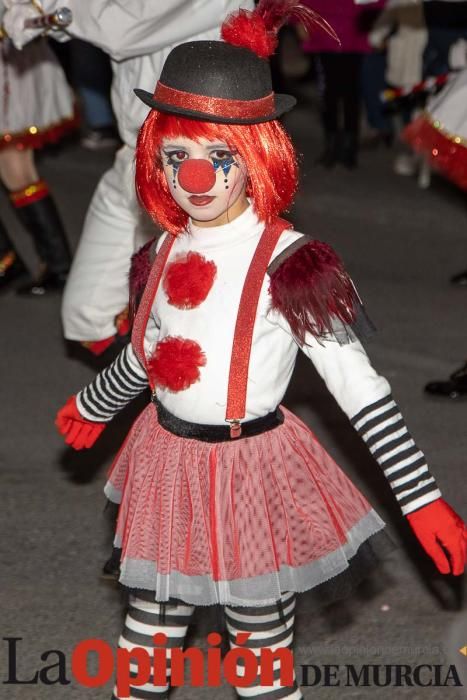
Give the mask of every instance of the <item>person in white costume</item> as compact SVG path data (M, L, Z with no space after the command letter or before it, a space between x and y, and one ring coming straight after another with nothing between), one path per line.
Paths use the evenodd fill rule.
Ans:
M63 288L71 262L70 251L60 216L45 181L41 179L35 164L34 151L51 142L55 142L76 126L72 92L67 83L64 73L46 40L38 39L30 44L25 51L18 51L0 32L0 181L6 189L18 220L31 236L39 259L38 274L31 278L4 224L0 220L0 290L4 291L15 287L19 294L40 296L50 291ZM0 0L0 28L5 6Z
M416 152L424 155L429 161L432 168L451 181L462 190L467 191L467 67L457 74L453 74L449 81L439 93L428 101L425 111L407 126L403 133L403 137Z
M467 66L457 74L453 74L445 87L435 96L428 101L425 111L406 127L404 134L405 139L415 152L422 154L432 169L442 175L463 191L467 193ZM423 387L426 393L437 398L441 397L448 401L462 401L467 395L467 360L463 364L454 370L450 376L444 379L431 380ZM467 270L464 269L451 277L451 284L462 287L467 287ZM465 64L467 54L465 44L459 46L459 64L461 64L462 51Z
M145 239L144 225L134 190L133 165L137 131L147 113L145 105L134 99L133 89L136 84L151 90L171 49L180 42L192 39L218 39L221 22L226 14L240 7L252 8L253 0L125 0L93 0L85 3L80 0L42 0L40 6L44 13L50 13L61 7L67 7L73 11L73 21L68 30L71 35L87 40L111 55L114 74L112 101L123 146L117 153L113 167L104 174L99 183L89 207L81 240L75 256L63 299L62 314L65 338L82 342L97 353L103 351L115 338L117 317L128 304L127 278L131 255ZM5 0L8 10L4 18L5 28L17 47L21 47L35 35L34 31L24 29L25 20L38 14L38 3L21 0Z

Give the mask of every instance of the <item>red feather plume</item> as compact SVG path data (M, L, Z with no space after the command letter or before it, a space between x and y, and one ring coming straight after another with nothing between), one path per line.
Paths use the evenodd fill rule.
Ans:
M280 28L290 20L294 20L302 25L307 31L311 31L317 26L327 33L340 44L340 40L335 32L325 19L312 9L304 6L296 0L261 0L254 11L241 10L228 16L222 25L221 36L227 42L233 45L249 49L262 58L266 58L273 54L278 45L278 35Z
M343 266L342 262L333 249L326 243L314 240L303 246L287 258L271 275L269 291L271 298L271 307L281 313L289 323L293 334L300 344L305 343L305 337L308 332L319 339L333 332L333 317L345 324L352 325L355 321L358 299L353 285Z

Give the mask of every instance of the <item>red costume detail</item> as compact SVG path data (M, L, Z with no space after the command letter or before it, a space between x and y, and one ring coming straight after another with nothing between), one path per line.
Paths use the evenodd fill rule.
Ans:
M12 204L15 208L19 208L24 207L41 200L50 195L50 192L47 183L43 180L39 180L20 190L9 193L9 197Z
M216 173L211 162L205 159L196 159L188 159L182 162L178 170L178 181L181 187L186 191L195 194L200 194L209 192L216 183Z
M427 118L422 115L409 124L404 130L402 134L403 139L417 152L422 153L428 158L434 170L439 172L463 190L467 192L467 145L462 142L456 143L454 139L447 136L433 126Z
M138 306L148 278L152 263L151 256L151 247L157 243L154 238L138 250L132 257L129 275L129 314L131 323L134 320Z
M439 498L406 516L417 538L427 553L434 561L439 571L443 574L451 573L455 575L461 575L464 571L466 559L467 529L463 521L451 507L443 499ZM450 560L446 557L446 552L450 555Z
M131 329L130 321L128 315L128 309L117 316L116 320L117 336L123 336L128 335Z
M237 117L243 119L254 118L271 114L274 110L275 105L274 96L272 92L267 96L253 100L247 100L231 99L201 95L186 92L169 87L163 84L159 80L154 93L154 98L164 103L185 108L189 107L194 110L202 111L203 113L218 116L224 116L227 114L231 117Z
M91 447L105 428L107 424L98 422L90 421L81 416L78 410L76 402L76 397L72 396L58 412L56 417L55 424L59 432L66 438L64 442L77 450Z
M200 305L207 297L212 287L217 271L214 261L208 261L198 253L189 252L187 256L173 262L168 266L164 278L163 286L168 298L168 302L173 306L184 309L191 309Z
M143 206L162 229L175 235L186 228L188 221L188 214L182 210L172 197L163 171L160 153L163 138L176 138L182 134L187 138L197 141L203 138L215 142L223 141L238 152L248 170L249 178L246 193L252 200L259 219L266 224L271 222L290 206L297 187L297 165L295 152L292 143L280 123L276 120L250 125L219 124L187 119L154 110L149 113L139 134L136 152L136 184L138 195Z
M266 58L273 54L278 44L277 36L273 33L269 33L262 17L258 14L254 12L244 10L228 17L222 26L221 37L227 42L233 45L248 48L261 57Z
M328 244L313 240L299 249L289 257L272 273L269 288L273 308L280 312L287 320L294 335L301 344L305 341L305 334L308 332L319 338L333 331L333 317L351 325L355 319L355 310L358 299L352 283L346 272L340 259Z
M281 566L300 566L321 561L328 555L346 561L345 537L360 520L370 512L371 506L301 421L283 407L285 421L282 427L254 437L214 444L197 440L186 440L165 431L154 419L154 406L148 406L138 418L109 475L110 484L118 491L126 491L116 531L125 545L125 556L157 562L158 571L163 574L176 570L182 574L218 577L225 580L264 575L268 577ZM129 497L135 486L136 477L139 499ZM133 450L136 434L139 438L137 455Z
M102 355L107 349L109 347L115 343L118 337L122 337L128 335L131 329L130 320L128 316L129 312L127 308L116 317L115 322L117 333L104 339L96 341L82 341L81 345L91 352L93 355L98 356Z
M18 150L39 149L48 144L55 143L62 139L66 135L79 127L80 123L78 112L75 110L74 116L70 118L65 118L60 123L41 129L37 129L33 134L29 129L22 132L7 133L0 136L0 151L4 149L13 147Z
M336 42L340 43L338 36L324 18L310 8L303 5L295 0L261 0L254 11L241 10L228 16L222 25L221 36L224 40L233 45L246 48L252 51L262 58L267 58L275 52L278 44L278 33L281 27L291 20L298 22L307 30L311 30L318 26L333 38Z
M241 433L241 427L238 421L246 415L246 401L249 369L255 323L258 310L258 303L269 261L284 229L292 227L288 222L279 218L275 223L266 227L257 246L249 267L244 283L240 299L235 326L230 365L226 412L225 419L231 421L231 438L239 437Z
M200 378L200 368L206 364L206 358L199 344L193 340L176 337L168 336L157 344L155 351L148 363L148 370L154 385L176 392L187 389Z

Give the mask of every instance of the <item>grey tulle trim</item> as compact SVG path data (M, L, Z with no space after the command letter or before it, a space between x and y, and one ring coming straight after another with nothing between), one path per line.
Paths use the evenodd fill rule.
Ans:
M340 345L346 345L358 341L362 342L372 338L375 334L377 330L375 326L369 317L363 305L359 304L356 309L355 321L351 324L346 324L337 317L333 317L332 328L332 332L326 334L321 336L313 336L313 340L322 345L324 341L329 342L335 341ZM308 341L306 345L312 345Z
M373 337L376 332L376 328L367 313L363 305L358 304L356 311L356 317L354 323L350 325L345 324L339 319L335 318L333 324L333 332L336 339L341 346L358 340L363 341Z

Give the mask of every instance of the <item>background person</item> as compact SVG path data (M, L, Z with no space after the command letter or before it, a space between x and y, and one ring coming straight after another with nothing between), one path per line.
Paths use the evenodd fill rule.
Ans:
M35 164L34 151L49 143L57 142L66 134L77 127L72 93L61 68L45 39L38 39L19 52L10 42L0 40L0 181L6 189L17 218L32 239L39 262L36 274L30 275L3 223L0 221L0 291L16 287L19 294L41 296L49 292L63 289L71 263L71 255L62 220L47 183L40 177ZM0 1L0 27L5 5Z
M330 25L336 33L339 41L323 33L312 33L303 45L305 51L317 54L321 86L321 109L325 146L319 162L326 167L333 167L338 161L350 168L357 166L362 101L361 72L363 56L371 50L368 40L368 33L379 10L380 2L374 3L370 6L358 5L352 0L304 0L303 3L319 13Z

